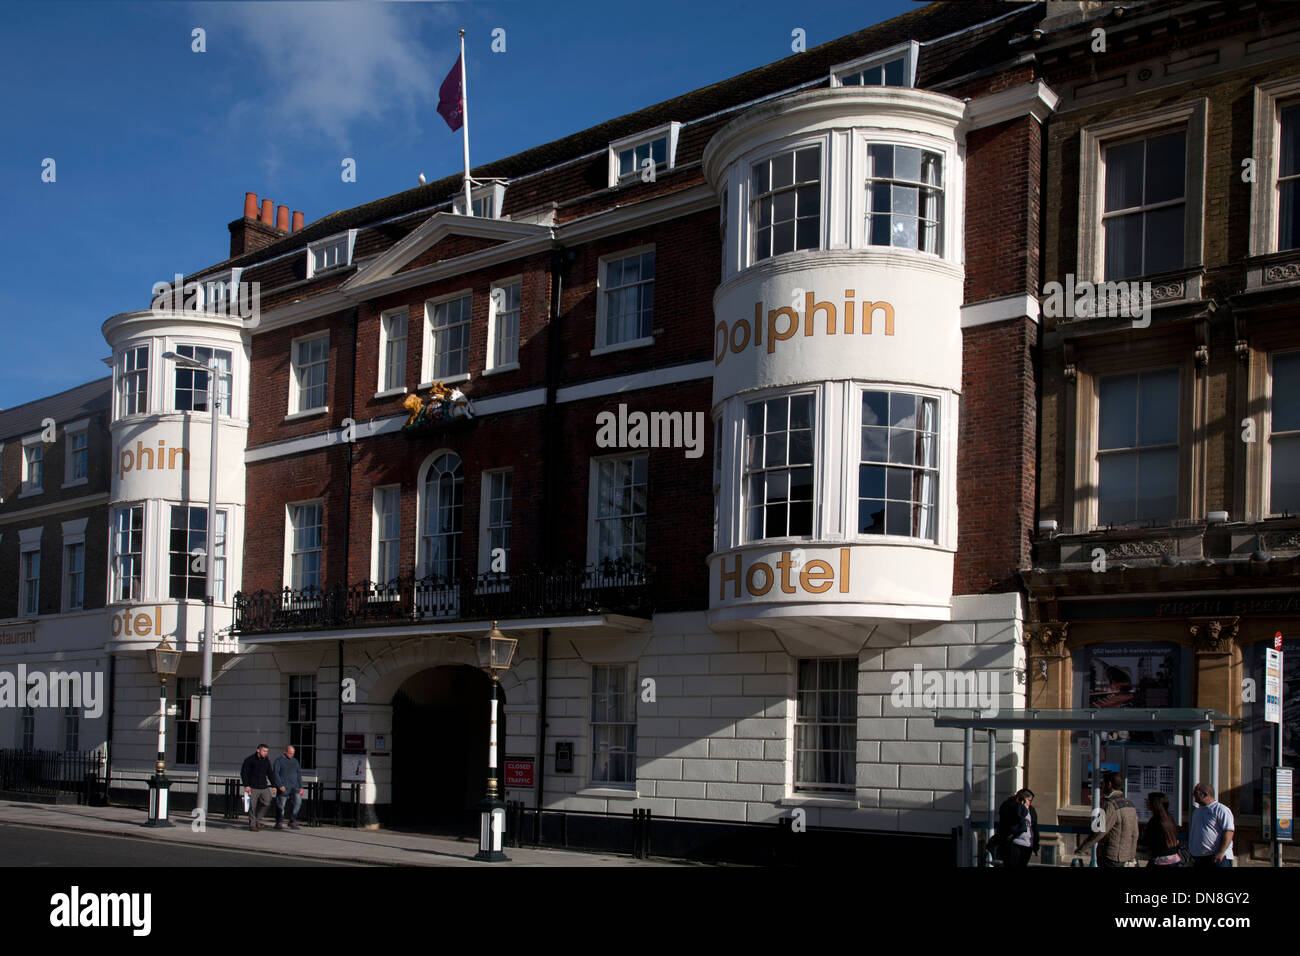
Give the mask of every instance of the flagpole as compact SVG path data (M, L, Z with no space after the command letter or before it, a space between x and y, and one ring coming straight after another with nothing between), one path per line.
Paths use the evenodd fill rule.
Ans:
M459 29L460 43L461 83L462 99L462 121L464 164L464 181L465 215L472 216L472 206L468 125L468 95L466 73L464 35L465 29Z

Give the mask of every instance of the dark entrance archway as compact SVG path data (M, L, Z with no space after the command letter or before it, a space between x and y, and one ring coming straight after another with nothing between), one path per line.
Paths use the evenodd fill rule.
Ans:
M473 836L478 833L479 803L484 797L487 775L491 679L481 671L468 665L445 665L419 672L406 680L393 697L392 824ZM498 764L505 750L504 719L498 718ZM498 688L498 700L504 705L505 698Z

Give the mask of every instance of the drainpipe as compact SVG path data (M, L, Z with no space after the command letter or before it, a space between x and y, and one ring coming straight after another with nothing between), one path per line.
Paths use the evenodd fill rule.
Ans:
M543 565L553 568L557 565L555 502L556 477L555 430L560 357L560 329L563 275L568 253L562 246L553 251L551 259L551 295L547 342L546 397L543 413L542 444L543 489L542 494L543 536ZM536 729L537 749L535 806L537 813L534 838L540 844L541 809L543 804L546 748L547 682L550 628L543 628L541 632L539 669L538 708Z
M113 734L115 703L115 685L117 656L111 652L108 656L109 660L109 676L108 697L106 709L107 728L105 738L105 788L104 792L105 804L109 803L111 780L112 738Z
M344 442L346 459L344 481L345 521L343 531L342 583L345 602L348 594L351 514L351 483L353 464L353 442ZM343 725L342 698L344 643L341 638L337 643L337 662L338 684L336 732L336 806L340 820L342 816L342 801ZM350 312L349 319L352 335L348 400L348 418L355 422L355 395L358 330L358 308L354 307Z

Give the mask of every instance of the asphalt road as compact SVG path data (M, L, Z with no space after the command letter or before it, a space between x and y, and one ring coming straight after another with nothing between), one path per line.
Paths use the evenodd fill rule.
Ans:
M294 867L334 867L355 865L314 859L290 857L278 854L259 854L189 845L174 845L152 840L6 824L0 824L0 866L13 867Z

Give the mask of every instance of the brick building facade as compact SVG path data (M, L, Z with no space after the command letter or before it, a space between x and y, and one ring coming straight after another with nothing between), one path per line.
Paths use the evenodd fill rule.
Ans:
M115 475L110 522L142 523L143 554L111 556L112 608L155 607L186 651L198 650L201 620L174 579L176 515L205 501L207 418L168 352L201 347L229 356L231 411L220 432L225 596L218 600L213 775L226 775L258 740L295 743L309 773L326 784L356 780L370 821L463 826L482 792L488 686L471 644L496 621L520 646L501 683L507 797L568 818L568 833L593 843L616 841L633 809L650 809L674 851L706 853L717 838L764 853L797 815L818 838L899 839L945 863L962 806L961 733L934 727L931 699L900 694L900 681L972 674L1000 708L1025 704L1021 569L1029 564L1036 480L1039 248L1044 128L1058 98L1011 42L1039 23L1041 4L935 4L770 65L474 170L473 209L464 210L456 176L307 223L251 194L231 230L231 259L188 276L231 301L255 286L260 307L237 321L163 305L113 317L103 327L115 360L114 461L158 447L185 450L175 474ZM117 763L147 773L153 682L142 661L147 639L118 634ZM1015 735L998 750L999 793L1020 785L1025 743ZM181 800L195 769L179 738L172 759ZM198 671L197 654L187 654L180 675L183 703ZM435 385L457 390L446 404L426 403Z
M1101 766L1125 772L1136 805L1146 791L1163 786L1185 824L1194 780L1209 781L1238 816L1237 857L1247 856L1260 841L1262 774L1273 758L1273 727L1262 722L1264 649L1280 631L1295 662L1297 555L1295 424L1300 341L1294 323L1297 245L1289 179L1300 107L1300 10L1281 2L1214 5L1156 2L1134 5L1107 4L1042 24L1043 33L1022 41L1062 100L1046 134L1046 195L1066 197L1044 214L1044 281L1149 282L1149 313L1114 308L1067 315L1045 310L1038 519L1032 566L1027 567L1032 703L1044 707L1191 707L1218 711L1234 719L1214 753L1207 737L1128 733L1106 742ZM1090 758L1085 740L1038 732L1029 743L1030 777L1046 822L1086 823ZM1285 764L1296 761L1295 731L1287 731ZM1295 699L1295 663L1287 667L1288 698Z

